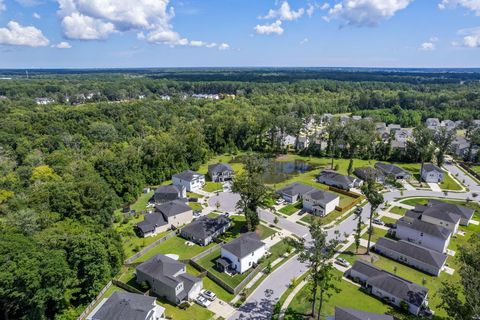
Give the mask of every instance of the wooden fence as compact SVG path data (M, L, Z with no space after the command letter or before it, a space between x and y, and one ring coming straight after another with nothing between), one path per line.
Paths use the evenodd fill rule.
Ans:
M78 318L78 320L82 320L86 318L88 314L92 311L99 300L112 285L113 284L110 280L107 284L100 292L96 297L87 307Z
M129 264L130 264L151 249L157 245L175 236L177 232L173 231L163 237L157 240L152 243L124 261L124 264L128 265Z
M468 165L462 162L459 162L459 165L466 171L471 175L477 179L480 180L480 174L479 174L471 169Z

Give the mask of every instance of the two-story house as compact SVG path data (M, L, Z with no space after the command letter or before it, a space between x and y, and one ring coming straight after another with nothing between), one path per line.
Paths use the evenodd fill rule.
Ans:
M139 232L141 236L146 237L155 235L172 228L178 228L192 221L193 219L193 209L185 203L179 200L175 200L158 205L155 206L155 211L144 216L144 220L136 225L136 228Z
M219 163L215 164L212 164L208 166L208 174L212 182L222 182L227 181L232 179L234 175L234 171L230 165L225 163Z
M223 271L226 271L230 273L243 273L257 265L259 260L266 254L266 245L255 232L249 232L244 234L224 245L221 249L221 257L216 262L218 268Z
M205 175L196 172L191 170L187 170L177 174L172 175L172 182L174 186L183 187L189 192L194 192L194 191L202 189L205 184Z
M431 163L425 163L422 168L421 171L421 178L424 182L431 183L439 183L443 182L445 174L445 173L442 169L435 165Z
M334 210L339 205L340 197L336 194L318 189L315 189L310 191L303 195L303 209L306 211L319 216L325 216Z

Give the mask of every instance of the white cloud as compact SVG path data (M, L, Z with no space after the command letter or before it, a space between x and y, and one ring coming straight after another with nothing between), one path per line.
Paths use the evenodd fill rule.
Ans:
M284 30L281 26L282 22L281 20L278 20L272 23L273 24L258 25L254 28L255 30L258 34L267 35L274 33L280 35L282 34Z
M43 35L42 31L32 26L23 26L18 23L14 21L10 21L5 28L0 28L0 44L11 45L23 46L38 47L46 46L49 44L49 40Z
M425 42L420 45L419 50L426 51L432 51L436 49L435 43L431 42Z
M459 35L463 36L462 42L460 44L456 42L455 41L454 45L459 45L471 48L479 48L480 46L480 27L476 27L478 28L463 29L458 31Z
M70 43L64 41L62 42L61 42L54 46L57 48L62 49L68 49L72 47L70 44Z
M310 17L312 16L316 8L314 5L310 4L309 4L306 10L306 14Z
M300 45L307 44L305 43L309 42L309 39L307 38L305 38L300 41Z
M398 11L406 8L413 0L342 0L342 2L335 5L328 10L328 15L323 18L328 21L335 19L339 19L344 21L347 25L361 27L367 26L370 27L376 26L383 20L391 18Z
M442 0L438 5L439 8L443 10L443 9L456 7L461 6L473 11L474 11L477 16L480 16L480 0Z
M37 12L34 12L32 15L33 18L37 19L41 19L40 13L39 15Z
M270 9L268 13L265 17L262 18L267 19L271 19L288 20L290 21L295 20L299 18L305 13L305 9L304 8L300 8L296 11L292 10L288 2L284 1L278 9Z
M231 47L227 44L225 43L223 43L219 45L218 48L218 49L224 51L222 50L227 50Z
M93 40L105 39L114 33L119 33L133 30L137 32L137 38L148 42L166 44L172 46L203 46L207 47L208 43L195 40L190 41L189 39L183 37L172 28L171 21L175 15L173 7L169 7L170 0L98 0L94 1L90 0L57 0L60 7L58 13L62 20L63 31L66 37L70 39Z

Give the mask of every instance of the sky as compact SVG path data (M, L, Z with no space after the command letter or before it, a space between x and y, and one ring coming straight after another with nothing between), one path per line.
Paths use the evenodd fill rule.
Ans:
M0 0L0 68L122 68L145 67L382 67L480 67L480 0L257 0Z

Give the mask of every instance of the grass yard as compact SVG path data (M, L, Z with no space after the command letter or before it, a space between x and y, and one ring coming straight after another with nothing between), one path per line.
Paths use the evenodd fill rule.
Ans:
M402 216L406 214L405 213L409 210L402 207L395 206L393 207L388 211L395 214L402 215Z
M245 217L242 215L231 215L230 218L232 221L232 226L224 234L219 237L222 241L228 242L238 237L242 233L246 232L246 226ZM266 226L260 224L257 228L257 232L261 239L265 239L269 237L276 232L275 230Z
M373 227L373 232L371 238L371 242L376 242L379 238L383 237L387 234L387 230L381 229L382 228ZM362 239L368 240L368 232L366 232L366 233L362 235Z
M322 319L323 319L334 314L334 308L337 306L352 308L383 314L391 308L380 301L362 292L359 287L346 281L341 279L342 275L340 271L335 270L335 275L337 279L334 284L341 290L339 293L334 293L324 304L322 312ZM286 313L285 318L290 320L297 319L305 319L302 315L310 312L311 308L311 304L310 299L311 295L309 286L307 285L298 292L290 304Z
M187 192L187 197L191 198L195 198L199 199L205 197L202 195L197 193L191 192Z
M289 216L298 211L301 209L302 209L302 202L301 201L291 204L289 204L278 210L279 212Z
M216 182L206 181L205 186L204 184L203 190L207 192L211 192L222 191L223 189L223 184L219 182Z
M447 173L445 173L444 181L441 183L439 185L442 190L452 190L457 191L462 190L462 187Z
M304 218L303 216L300 220L306 223L310 224L315 220L319 221L323 225L329 224L330 223L342 215L342 212L335 210L334 210L324 217L315 216L315 215L308 213L304 213Z
M381 219L384 223L388 224L386 223L390 223L395 224L397 221L398 220L390 217L383 216L385 217L381 217Z
M243 164L238 162L232 161L235 157L239 157L244 153L239 153L235 155L229 154L222 155L214 157L211 159L205 164L203 164L199 167L198 172L203 174L207 174L208 172L208 165L212 164L221 163L226 163L230 164L235 173L235 174L239 174L243 172Z
M178 320L189 320L193 319L198 320L208 320L215 316L213 312L195 303L191 303L193 304L185 310L183 310L176 306L163 299L158 299L161 302L158 304L165 308L165 314L168 318Z
M199 211L203 210L203 206L200 203L196 202L189 202L188 204L192 209L194 211Z
M217 284L209 278L205 276L203 277L202 278L203 284L203 288L211 291L215 293L219 299L228 302L232 300L234 296L235 295L231 294ZM197 277L201 275L201 272L190 265L187 265L187 272Z
M196 244L189 246L185 244L186 240L178 236L175 236L167 240L156 246L140 257L134 262L141 262L145 261L159 253L166 254L174 254L178 255L180 260L186 260L191 258L195 256L216 244L213 243L207 246L200 246Z

